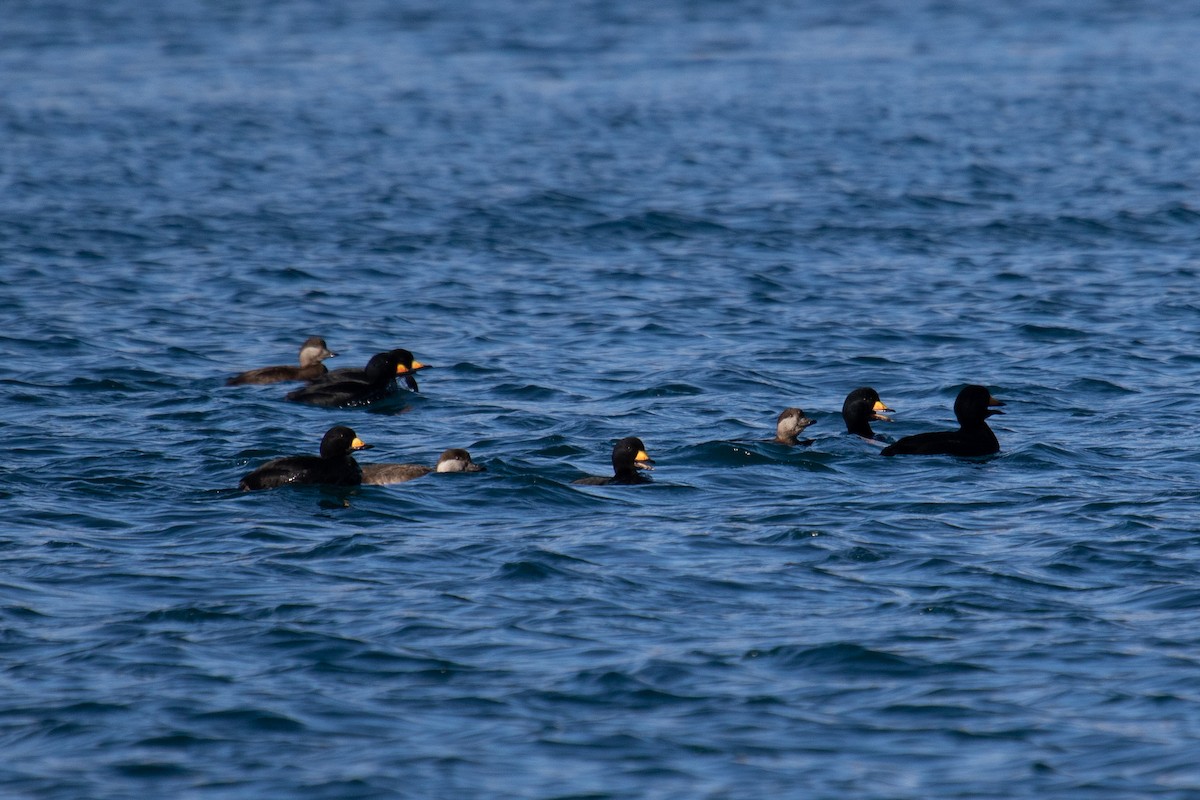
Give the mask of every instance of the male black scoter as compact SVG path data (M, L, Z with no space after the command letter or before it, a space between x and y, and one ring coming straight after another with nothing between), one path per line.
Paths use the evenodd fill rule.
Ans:
M892 411L881 400L876 390L870 387L861 387L850 392L843 404L842 415L849 433L870 439L874 439L874 433L870 426L870 421L882 421L891 422L890 418L879 413L883 411Z
M407 388L414 392L420 392L415 376L415 372L428 366L416 360L411 352L402 348L397 348L389 352L397 359L397 371L395 377L403 377ZM320 382L348 379L367 381L365 368L341 368L330 371Z
M353 451L372 448L359 439L353 430L345 426L335 426L326 432L320 446L320 455L299 455L275 459L264 464L242 478L238 487L244 491L274 488L290 484L322 484L346 486L359 485L362 481L362 471L351 454Z
M392 391L395 377L407 371L412 363L410 352L407 357L408 364L403 363L406 359L402 354L409 351L391 351L374 355L366 365L361 379L337 376L332 373L324 379L288 393L285 398L291 401L329 407L363 406L381 399Z
M227 380L226 385L267 384L288 381L314 381L327 374L327 368L320 362L338 355L329 350L324 339L314 336L308 338L299 349L299 366L284 365L264 367L243 372Z
M791 446L802 444L812 444L812 439L802 441L797 438L806 428L815 423L815 421L807 417L801 408L789 407L782 411L777 420L776 437L771 442Z
M473 462L467 449L453 448L444 451L440 456L435 467L416 464L384 463L362 465L362 480L363 484L384 485L405 482L435 472L439 473L462 472L479 472L486 471L486 467Z
M640 474L637 470L652 470L654 462L650 459L641 440L636 437L626 437L617 442L612 451L612 462L614 473L612 477L598 476L590 476L572 481L578 485L627 485L651 483L651 479Z
M959 392L954 405L954 412L960 426L958 431L931 432L903 437L880 452L885 456L910 454L923 455L948 455L966 457L990 455L999 451L999 442L985 420L988 416L1004 413L996 408L1005 404L994 398L986 387L979 385L968 385Z

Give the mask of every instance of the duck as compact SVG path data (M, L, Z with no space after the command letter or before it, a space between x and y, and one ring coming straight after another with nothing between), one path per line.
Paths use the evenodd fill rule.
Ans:
M432 473L477 472L486 471L486 467L473 462L468 450L459 448L453 448L443 451L434 467L417 464L385 463L362 465L362 483L374 485L385 485L405 482Z
M637 470L653 470L653 462L647 453L643 443L638 437L626 437L616 443L612 452L612 462L614 473L611 477L601 476L590 476L572 481L576 485L629 485L651 483L651 478L640 474Z
M999 443L994 433L986 423L987 417L1004 413L997 408L1005 404L993 396L987 387L980 385L967 385L959 393L954 404L954 412L960 426L958 430L923 433L904 437L880 451L883 456L904 455L947 455L963 457L985 456L999 452Z
M779 415L777 420L776 435L772 442L789 446L812 444L812 439L800 441L797 436L811 425L815 424L815 420L808 418L801 408L790 407L783 410Z
M269 461L243 477L238 486L243 491L269 489L291 484L318 484L344 486L356 486L362 483L362 470L350 453L369 448L373 445L365 444L350 427L336 425L326 432L321 442L319 455L299 455L280 458Z
M397 372L395 377L403 377L407 388L414 392L419 392L419 387L414 374L418 370L423 369L429 366L416 360L411 352L402 348L398 348L389 351L397 360ZM366 380L366 368L340 368L329 372L322 380L322 382L343 379Z
M338 355L328 349L325 340L316 336L310 336L299 348L299 366L284 365L264 367L243 372L230 378L225 383L229 386L251 384L269 384L287 381L315 381L327 374L328 370L321 362Z
M893 411L883 403L877 391L870 387L860 387L849 393L843 404L842 414L848 432L869 439L873 439L875 435L870 426L870 421L882 421L891 422L891 418L878 413L882 411Z
M360 378L348 377L332 373L324 379L288 393L286 400L325 407L342 407L367 405L383 398L392 391L395 377L407 371L413 363L409 351L390 351L374 355L363 370ZM407 353L407 359L397 353Z

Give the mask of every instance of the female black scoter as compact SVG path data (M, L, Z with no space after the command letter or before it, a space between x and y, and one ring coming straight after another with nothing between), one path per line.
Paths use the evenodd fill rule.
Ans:
M958 431L931 432L903 437L880 452L885 456L910 454L923 455L949 455L963 457L990 455L999 451L999 443L986 421L987 416L1004 413L993 407L1005 405L1000 401L994 398L986 387L979 385L968 385L959 392L954 405L954 412L960 426Z
M650 477L640 475L638 469L652 470L654 462L650 459L641 440L636 437L626 437L617 442L612 451L612 462L614 473L612 477L590 476L572 481L578 485L626 485L652 483Z
M849 433L858 435L870 439L874 439L874 433L870 426L870 421L882 421L891 422L890 418L879 413L883 411L892 411L881 400L876 390L870 387L862 387L852 391L846 398L843 405L842 415Z
M452 448L444 451L440 456L435 467L415 464L386 463L362 465L362 480L363 484L384 485L405 482L435 472L439 473L460 472L477 472L486 471L486 467L473 462L468 451L464 449Z
M780 413L777 421L776 436L771 442L791 446L802 444L811 444L812 440L801 441L797 438L806 428L815 423L815 421L807 417L801 408L789 407Z
M321 362L338 354L329 351L323 338L312 336L304 342L299 351L299 366L284 365L267 367L246 371L227 380L226 385L268 384L286 381L314 381L327 374L327 369Z
M374 355L364 369L362 378L340 377L332 373L324 379L288 393L287 400L327 407L341 407L366 405L383 398L392 390L395 377L410 369L404 362L404 356L399 354L408 351L391 351ZM407 362L412 363L410 353Z
M242 478L238 487L244 491L274 488L290 484L322 484L346 486L359 485L362 481L362 471L352 455L352 451L367 449L371 447L360 440L352 429L345 426L337 426L329 429L322 439L319 456L307 455L290 456L269 461Z
M408 389L414 392L419 392L419 387L415 378L415 372L428 366L416 360L411 352L402 348L398 348L389 352L396 357L398 366L395 377L403 377ZM321 382L346 379L361 380L367 380L365 368L340 368L329 372L327 376L321 379Z

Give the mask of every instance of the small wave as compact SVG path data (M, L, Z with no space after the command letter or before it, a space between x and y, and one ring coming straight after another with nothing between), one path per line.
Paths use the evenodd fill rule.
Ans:
M148 623L177 622L191 624L208 622L223 623L245 619L243 615L226 611L212 609L194 605L185 605L148 612L142 616L142 620Z
M529 383L529 384L500 383L493 389L499 396L526 401L546 401L559 400L566 395L560 390Z
M276 554L277 559L302 561L358 557L367 556L381 552L382 548L377 545L365 542L364 537L355 535L336 537L304 551Z
M795 542L803 543L810 542L812 539L826 535L825 531L814 529L794 528L765 535L756 540L763 544L783 544Z
M1094 395L1128 395L1144 393L1142 389L1122 385L1110 380L1092 377L1077 378L1069 384L1068 389L1082 397L1086 397Z
M493 575L501 580L524 581L540 581L553 578L577 576L579 570L568 565L590 565L587 561L544 550L539 550L518 561L505 562Z
M669 397L686 397L704 394L703 388L688 383L676 382L656 385L651 387L616 394L610 399L622 401Z
M585 233L636 237L643 238L658 238L667 237L684 238L696 235L725 233L730 230L724 226L714 222L671 212L648 211L612 220L586 225L583 229Z
M1131 607L1165 611L1178 610L1187 610L1194 611L1200 608L1200 588L1189 585L1170 584L1163 586L1155 586L1131 593L1124 601Z
M116 772L126 777L144 779L179 778L189 775L195 774L195 770L180 764L160 761L122 761L115 764L113 768Z
M187 733L172 733L150 736L133 742L135 747L142 747L185 750L197 747L218 744L229 741L225 738L204 736Z
M872 563L887 560L889 555L861 545L830 553L822 563L822 565L835 564L841 562Z
M223 730L239 729L252 733L300 733L307 730L307 726L293 717L275 712L258 709L228 709L220 711L204 712L191 715L193 720L202 725L213 723L219 724Z
M1091 339L1091 332L1075 328L1062 326L1031 323L1025 323L1016 327L1018 332L1036 341L1051 342L1069 341Z
M547 694L568 702L651 708L694 701L694 698L674 693L625 671L599 669L581 671L569 681L569 687Z
M976 207L981 205L970 200L934 194L907 193L903 197L905 203L913 207L921 209L958 209Z
M848 643L839 643L812 647L793 645L781 645L765 650L749 650L742 656L746 660L763 661L789 669L810 669L862 675L916 675L945 670L918 659L913 659Z

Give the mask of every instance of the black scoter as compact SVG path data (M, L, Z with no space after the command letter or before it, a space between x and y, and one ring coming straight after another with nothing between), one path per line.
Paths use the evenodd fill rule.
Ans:
M803 444L811 444L812 440L799 440L798 437L806 428L815 423L815 421L807 417L801 408L789 407L782 411L777 420L776 436L771 442L792 446Z
M880 451L885 456L910 454L921 455L948 455L966 457L990 455L999 451L999 443L986 421L987 416L1004 413L996 408L1005 404L994 398L987 387L979 385L968 385L959 392L954 405L954 413L960 425L960 430L924 433L904 437Z
M362 480L364 484L382 485L405 482L435 472L439 473L460 472L479 472L486 471L486 467L473 462L468 450L458 448L446 449L441 455L435 467L416 464L387 463L362 465Z
M627 485L649 483L653 481L647 476L641 475L638 470L652 470L654 462L650 459L641 440L636 437L626 437L617 442L612 451L612 462L614 473L612 477L598 476L590 476L572 481L578 485Z
M308 338L299 349L299 366L284 365L264 367L243 372L227 380L226 385L267 384L288 381L314 381L327 374L327 368L320 362L338 355L329 350L324 339L314 336Z
M290 484L321 484L347 486L359 485L362 481L362 471L350 453L357 450L367 449L371 447L360 440L351 428L344 426L337 426L328 430L322 439L319 456L309 455L299 455L275 459L264 464L242 478L238 487L243 490L256 490L273 488Z
M403 377L407 388L414 392L419 392L419 387L415 377L415 372L428 366L416 360L411 352L402 348L398 348L389 352L397 359L396 375L392 377ZM366 368L340 368L329 372L320 382L348 379L357 380L366 380Z
M364 369L361 378L343 377L332 373L325 379L288 393L285 398L292 401L327 407L341 407L366 405L383 398L392 391L394 378L407 368L397 350L374 355Z
M881 400L876 390L870 387L862 387L852 391L846 398L843 405L842 414L848 433L854 434L870 439L874 438L874 433L870 426L870 421L884 421L891 422L890 418L878 413L882 411L892 411Z

